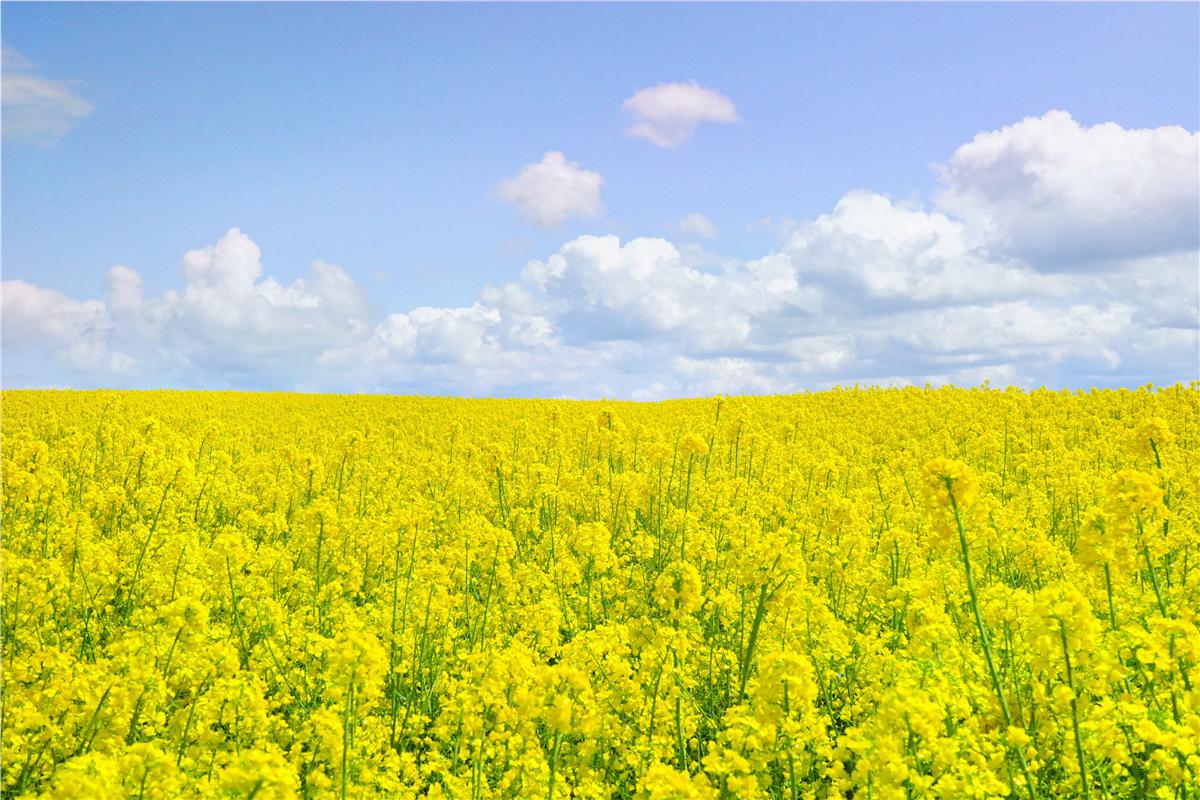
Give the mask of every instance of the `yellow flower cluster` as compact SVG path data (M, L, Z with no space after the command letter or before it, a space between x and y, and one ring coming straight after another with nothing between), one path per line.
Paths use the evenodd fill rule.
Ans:
M654 404L159 392L4 392L0 796L4 798L585 798L743 800L842 798L1198 798L1200 769L1200 384L1161 389L1078 392L934 389L857 389L784 397L683 400Z

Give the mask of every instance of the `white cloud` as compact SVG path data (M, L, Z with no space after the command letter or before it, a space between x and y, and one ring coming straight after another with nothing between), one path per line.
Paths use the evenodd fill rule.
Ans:
M679 356L674 361L674 366L687 388L681 393L691 395L710 395L722 393L749 394L771 394L786 391L787 385L768 373L775 371L766 366L746 358L718 357L700 360Z
M958 353L981 354L985 357L1011 359L1039 354L1054 362L1068 357L1097 358L1113 367L1121 363L1115 348L1119 340L1130 333L1133 325L1133 308L1123 304L1111 304L1101 308L1090 304L1055 305L1019 301L986 305L972 305L908 313L899 317L895 340L927 353Z
M500 197L516 206L518 213L528 221L540 227L556 227L573 215L596 217L604 211L600 191L604 179L599 173L588 171L575 162L568 162L562 152L547 151L540 162L527 165L515 176L500 182L497 191Z
M182 292L171 291L156 299L144 301L134 316L140 329L162 343L171 363L182 369L194 369L236 380L265 368L275 380L304 369L303 359L334 344L355 340L368 333L374 324L365 296L343 269L318 260L311 263L309 276L284 285L272 277L264 278L259 247L236 227L227 232L215 245L190 251L183 258L182 269L185 285ZM112 286L132 283L127 274L116 281L109 277Z
M48 352L62 365L78 372L108 371L123 372L131 367L130 359L124 354L110 350L108 339L113 326L107 305L98 300L76 301L56 291L39 287L21 280L3 281L0 291L0 316L4 348Z
M1093 285L1099 295L1113 301L1120 301L1124 298L1136 298L1139 308L1139 322L1148 327L1183 328L1195 328L1197 324L1197 300L1200 296L1200 259L1195 251L1186 251L1172 254L1135 259L1120 263L1119 268L1103 271L1095 276Z
M481 363L499 351L502 317L496 309L477 303L469 307L455 308L419 307L407 313L391 314L375 328L369 340L322 352L317 362L327 364L354 364L360 360L380 367L390 362L418 360L423 362L473 365Z
M577 339L638 340L668 335L676 340L681 348L711 351L746 345L752 338L752 317L786 301L781 297L774 297L750 269L740 268L722 273L703 272L688 265L674 244L664 239L638 238L623 244L615 235L577 237L544 262L534 261L527 265L522 276L541 291L549 309L558 312L567 331Z
M931 384L935 386L953 385L962 386L977 386L987 383L993 386L1017 386L1028 389L1033 387L1032 382L1022 376L1013 364L1002 363L984 366L963 368L944 373L935 373L924 376L921 380L921 384ZM877 385L898 386L913 386L912 380L901 377L895 377L876 382Z
M75 93L67 81L49 79L37 76L33 64L17 52L4 46L0 90L3 135L8 138L41 143L49 142L63 135L93 110L92 104Z
M19 280L2 284L5 375L27 384L67 383L409 391L425 393L654 398L728 392L784 392L842 384L1011 383L1023 386L1136 385L1190 380L1200 374L1200 254L1195 247L1165 251L1153 227L1139 244L1132 229L1124 233L1131 257L1106 257L1050 273L998 240L993 222L859 190L845 195L828 213L795 225L779 247L755 259L730 259L661 238L575 237L543 259L528 261L521 275L457 306L375 310L346 270L314 260L306 277L285 284L267 274L259 247L238 229L182 257L180 289L148 296L139 273L122 265L110 269L106 299L77 299ZM68 380L37 367L47 353ZM9 365L15 355L26 370Z
M995 247L1023 258L1037 268L1094 267L1097 262L1194 249L1200 244L1200 135L1177 126L1129 130L1111 122L1084 128L1064 111L1053 111L978 136L957 149L942 172L943 188L937 199L942 207L985 235Z
M192 385L285 385L307 369L307 361L331 346L364 338L375 326L363 293L340 267L317 261L310 266L310 275L286 285L263 275L259 248L243 233L234 227L214 245L187 252L180 267L185 287L145 299L140 274L124 265L110 269L108 301L77 301L21 281L4 281L4 349L14 351L48 347L60 362L76 370L104 371L115 358L124 373L138 372L153 380Z
M1011 259L998 259L987 251L982 240L961 222L938 213L896 205L885 196L857 190L842 198L832 212L799 227L783 248L793 264L809 278L855 293L857 303L863 297L890 304L962 301L984 298L995 300L1034 293L1051 294L1066 292L1064 280L1040 275L1026 265Z
M625 130L630 137L645 139L660 147L675 148L689 140L700 122L727 124L739 121L737 109L729 97L692 81L685 83L661 83L653 87L640 90L623 102L622 109L634 118Z
M714 239L717 235L717 229L710 219L701 213L691 213L681 219L676 226L682 233L703 239Z

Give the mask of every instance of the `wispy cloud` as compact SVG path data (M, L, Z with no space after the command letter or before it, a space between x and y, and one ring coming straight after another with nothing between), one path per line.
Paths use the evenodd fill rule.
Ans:
M35 64L5 45L0 73L0 98L2 102L2 120L3 133L6 138L37 143L52 142L66 133L93 110L92 104L74 92L71 81L49 79L37 75Z
M716 225L705 215L697 212L686 215L676 223L676 228L683 234L703 239L714 239L717 235Z

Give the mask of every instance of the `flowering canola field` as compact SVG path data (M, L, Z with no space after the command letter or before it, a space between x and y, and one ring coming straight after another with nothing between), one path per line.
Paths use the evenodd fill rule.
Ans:
M10 392L3 394L2 795L59 798L731 798L1200 797L1200 393L1195 386L1131 391L845 390L785 397L687 400L652 404L157 392Z

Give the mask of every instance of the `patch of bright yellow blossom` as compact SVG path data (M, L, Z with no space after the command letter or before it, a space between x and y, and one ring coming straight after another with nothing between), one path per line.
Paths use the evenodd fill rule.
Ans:
M785 397L702 399L651 404L156 392L6 392L3 397L1 797L65 798L570 798L796 800L800 798L1200 798L1200 385L1135 391L845 390Z

